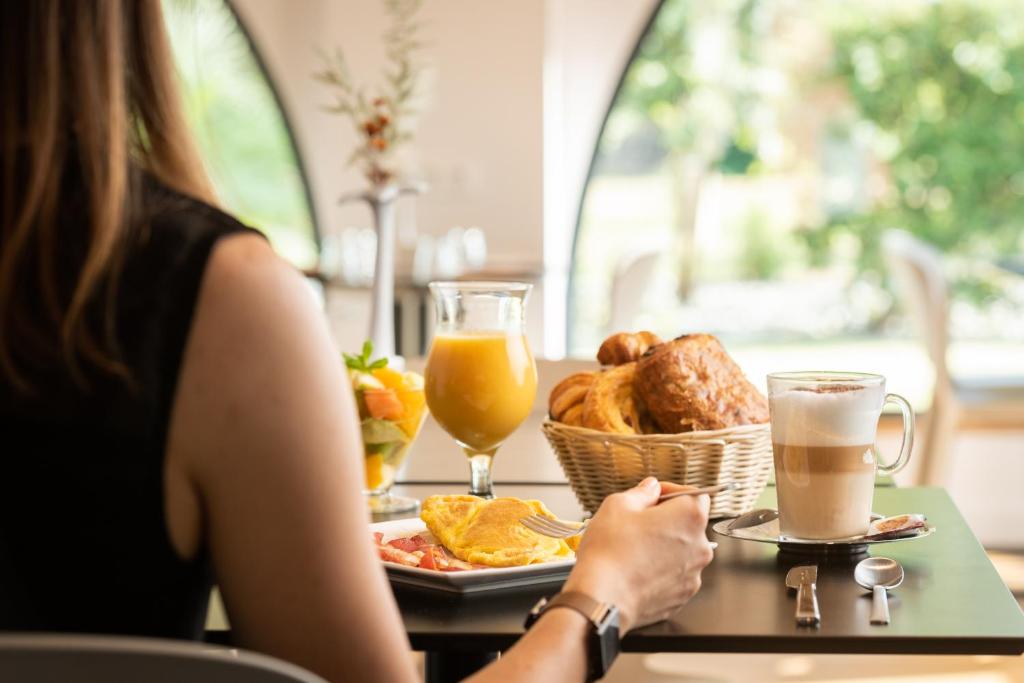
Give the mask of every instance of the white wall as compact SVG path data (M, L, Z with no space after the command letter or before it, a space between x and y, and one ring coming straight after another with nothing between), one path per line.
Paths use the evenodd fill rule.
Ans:
M413 175L426 176L433 190L418 203L417 220L425 232L438 232L459 224L478 224L486 230L497 259L517 264L537 262L541 239L541 210L543 0L521 0L515 3L478 3L454 0L434 0L424 4L424 62L430 66L425 89L426 96L409 167ZM386 24L381 3L351 0L284 2L236 0L237 8L262 49L292 115L314 185L318 207L326 227L367 223L367 213L355 207L337 207L332 200L341 192L363 186L358 171L343 165L356 139L349 123L318 108L329 100L328 91L310 77L320 64L314 50L342 48L358 81L378 80L384 60L379 37Z
M519 0L512 2L459 0L425 0L423 12L424 61L430 66L416 139L407 158L409 171L431 183L431 192L417 200L415 220L421 233L439 234L455 226L478 225L487 232L490 265L509 270L537 271L546 267L549 277L530 303L531 341L535 349L556 357L564 353L566 281L577 204L597 132L623 66L656 0ZM358 171L344 165L356 139L348 122L320 110L329 93L310 76L320 66L315 50L341 47L358 79L377 79L384 61L379 38L386 24L381 2L370 0L233 0L236 8L257 42L290 113L308 170L322 229L327 231L370 224L365 207L335 205L338 194L363 186ZM359 324L346 324L338 342L350 345L364 335Z

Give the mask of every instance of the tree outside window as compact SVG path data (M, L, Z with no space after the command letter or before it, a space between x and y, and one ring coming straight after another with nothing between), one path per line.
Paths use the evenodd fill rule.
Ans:
M313 216L298 156L284 115L258 59L234 12L225 0L164 0L164 11L176 63L181 78L186 114L221 203L225 209L246 223L266 233L278 253L300 268L313 268L317 259L317 243Z
M1018 273L1024 248L1024 43L1024 16L1013 1L986 0L819 2L794 0L663 0L627 69L599 140L578 226L571 293L570 352L588 356L607 332L611 282L635 257L656 252L659 264L632 302L631 324L668 335L707 330L723 336L732 348L779 351L777 359L811 357L824 347L869 350L841 357L870 363L885 348L894 359L913 346L910 329L889 286L879 254L879 235L887 228L907 229L945 252L954 288L953 330L965 342L1017 350L1024 337L1024 279Z

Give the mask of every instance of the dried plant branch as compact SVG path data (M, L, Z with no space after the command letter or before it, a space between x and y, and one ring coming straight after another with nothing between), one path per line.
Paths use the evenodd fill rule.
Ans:
M340 48L332 54L322 51L319 56L324 67L313 74L314 78L329 88L334 96L334 103L323 107L326 111L344 116L351 121L361 142L349 158L349 165L360 165L369 182L375 186L386 184L395 178L396 172L392 164L393 153L396 147L411 140L413 136L409 121L416 113L414 102L421 70L414 61L424 44L419 39L420 25L418 15L422 7L422 0L384 0L385 10L389 18L389 26L383 34L387 64L384 70L384 86L377 89L372 97L368 97L364 86L356 84Z

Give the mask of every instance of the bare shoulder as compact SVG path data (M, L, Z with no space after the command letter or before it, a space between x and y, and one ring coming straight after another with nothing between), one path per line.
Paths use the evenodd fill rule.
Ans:
M216 245L208 263L195 312L192 334L187 354L201 361L210 360L223 370L259 358L261 368L249 368L269 372L276 370L273 361L279 360L289 365L303 358L317 358L332 348L325 321L312 289L300 272L276 255L266 240L254 235L237 235L223 239ZM222 357L210 359L205 356L211 352Z
M195 311L191 333L185 351L176 399L173 440L193 461L210 462L201 452L208 452L212 441L218 443L220 453L254 452L254 447L275 428L274 440L297 438L280 419L308 410L310 401L325 400L335 405L340 400L336 388L343 386L343 369L312 291L299 272L276 255L266 241L255 235L236 235L219 240L208 262Z
M256 235L248 234L238 234L221 239L215 246L208 262L198 306L258 307L291 296L303 294L303 303L307 303L309 290L300 273L276 254L266 240Z

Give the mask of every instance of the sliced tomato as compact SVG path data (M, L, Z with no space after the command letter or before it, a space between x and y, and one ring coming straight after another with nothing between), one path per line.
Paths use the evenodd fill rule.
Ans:
M395 391L391 389L367 389L362 393L368 411L372 418L387 420L401 420L405 414L405 407Z
M478 567L474 565L456 558L450 558L448 561L448 567L444 570L449 571L458 571L471 570Z
M421 558L411 553L386 545L378 546L379 553L382 560L416 568L420 564Z
M373 537L375 545L383 545L383 533L379 532L373 532Z
M438 545L426 546L433 557L433 563L436 570L445 571L449 570L450 566L451 557L442 546Z
M425 550L423 555L420 560L420 568L435 570L440 569L438 564L439 554L435 552L433 547L428 546Z
M422 545L421 543L417 543L413 538L396 538L388 541L387 545L409 553L412 553L419 549Z

